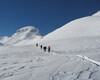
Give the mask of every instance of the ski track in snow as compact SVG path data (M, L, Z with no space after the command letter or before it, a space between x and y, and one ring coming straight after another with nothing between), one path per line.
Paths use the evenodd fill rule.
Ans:
M77 55L75 55L81 58L89 61L97 65L98 66L100 66L100 62L96 61L85 56Z

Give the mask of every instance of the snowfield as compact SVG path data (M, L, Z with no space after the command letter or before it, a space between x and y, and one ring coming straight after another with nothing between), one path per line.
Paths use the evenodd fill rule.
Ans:
M32 79L37 80L99 80L100 68L100 63L98 63L84 57L77 55L70 54L70 55L66 53L67 54L63 54L63 52L57 51L61 54L56 54L58 53L53 51L50 53L44 52L42 51L38 48L33 45L29 45L31 46L18 46L20 47L14 46L2 47L0 48L0 52L3 52L0 55L0 80L34 80Z
M91 16L86 17L75 20L52 32L46 35L47 36L42 36L37 28L33 27L30 26L19 29L17 32L10 37L4 37L0 38L0 80L100 80L100 11L98 11L98 12ZM51 45L51 52L49 53L44 51L40 49L40 45L47 46ZM35 44L38 42L39 46L37 48Z

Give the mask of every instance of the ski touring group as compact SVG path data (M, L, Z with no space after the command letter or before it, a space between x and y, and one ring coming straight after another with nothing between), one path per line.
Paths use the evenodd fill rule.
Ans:
M39 47L40 46L40 49L44 51L45 52L46 52L50 53L51 51L51 47L50 46L46 47L48 46L39 45L40 44L36 43L36 47Z

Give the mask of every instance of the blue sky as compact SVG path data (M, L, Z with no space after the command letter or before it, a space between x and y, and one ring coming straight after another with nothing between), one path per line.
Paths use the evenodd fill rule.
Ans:
M69 22L78 18L80 18L85 16L89 16L93 14L99 10L100 10L100 0L0 0L0 36L11 36L14 32L15 34L16 30L21 28L25 26L32 26L30 25L37 27L44 35L49 33L58 28Z

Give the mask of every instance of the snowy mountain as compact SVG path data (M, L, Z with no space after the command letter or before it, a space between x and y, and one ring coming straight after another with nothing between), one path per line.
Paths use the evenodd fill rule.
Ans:
M83 37L87 37L100 36L100 11L96 13L92 16L85 17L78 19L72 21L68 23L60 28L59 28L56 30L52 32L44 37L43 41L46 40L54 40L63 39L70 38Z
M69 54L79 54L87 56L98 61L100 61L99 48L100 50L100 16L96 16L98 15L97 14L99 15L100 13L100 12L95 13L94 15L81 18L74 20L68 23L54 31L49 34L45 35L47 36L44 36L42 40L40 40L40 44L47 45L47 46L49 45L53 47L53 50L59 52L57 51ZM98 50L96 54L95 55L95 50ZM86 50L89 54L85 53Z
M7 39L6 43L10 45L6 46L1 46L0 49L0 80L100 80L100 34L100 16L96 16L100 14L98 12L91 16L85 17L72 21L58 29L48 34L42 38L40 37L42 37L38 29L37 29L33 27L25 27L20 29L14 34L9 38ZM49 54L47 51L45 52L34 44L34 43L39 42L39 47L42 43L43 46L51 46L51 51ZM8 46L11 45L13 46Z
M30 45L33 41L33 43L36 42L36 41L41 39L42 37L42 36L38 29L32 26L28 26L24 27L16 31L16 33L15 33L10 37L6 40L5 44L9 44L10 45L14 44L19 45L23 45L30 44L27 42L31 42Z

